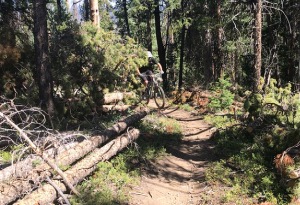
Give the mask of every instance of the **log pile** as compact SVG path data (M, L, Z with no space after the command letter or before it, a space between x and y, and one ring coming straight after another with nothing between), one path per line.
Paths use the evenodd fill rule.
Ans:
M76 142L71 145L67 145L68 149L61 149L54 158L50 151L40 153L36 152L38 156L33 156L21 162L13 167L8 167L0 171L0 174L5 173L0 179L0 204L10 204L18 200L20 200L15 204L48 204L55 200L58 196L58 193L64 193L71 187L76 185L95 170L97 163L101 161L105 161L109 159L131 143L133 141L137 139L139 135L139 131L135 129L128 130L130 126L137 122L147 115L147 111L142 111L132 115L120 121L111 127L100 133L94 133L90 138L80 142ZM54 173L51 164L52 162L58 167L67 168L61 173L56 170ZM17 178L14 171L16 167L19 167L26 164L23 170L17 172ZM39 164L34 166L33 165L35 160L39 160ZM5 119L2 114L0 119ZM46 180L50 183L43 184ZM107 144L100 148L105 142ZM74 194L77 190L73 190Z
M103 112L116 111L124 111L128 110L131 106L132 105L124 105L124 102L125 98L135 98L135 93L131 92L123 93L119 92L115 92L113 93L109 93L105 94L102 102L101 103L101 109Z

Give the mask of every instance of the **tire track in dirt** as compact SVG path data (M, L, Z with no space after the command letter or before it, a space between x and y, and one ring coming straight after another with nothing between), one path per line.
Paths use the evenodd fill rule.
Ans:
M145 169L142 174L142 177L139 186L133 188L130 193L131 196L130 205L194 205L198 204L201 199L201 194L205 189L206 185L204 176L207 163L215 160L212 153L213 145L210 138L215 130L211 126L204 122L202 116L194 116L189 112L175 108L169 108L162 111L161 112L164 116L175 119L181 124L184 136L178 145L171 145L166 148L169 155L151 162Z

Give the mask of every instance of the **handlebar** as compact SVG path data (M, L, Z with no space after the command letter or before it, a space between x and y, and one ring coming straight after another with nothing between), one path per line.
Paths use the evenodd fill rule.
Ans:
M162 78L162 74L160 73L154 73L150 74L141 74L142 76L147 77L147 76L151 78L151 80L152 78L154 82L162 82L163 81Z

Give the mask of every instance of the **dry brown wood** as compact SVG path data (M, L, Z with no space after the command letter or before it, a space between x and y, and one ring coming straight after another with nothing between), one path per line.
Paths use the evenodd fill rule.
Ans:
M116 111L125 111L131 107L131 105L102 105L101 109L102 109L103 112Z
M126 97L134 97L134 93L132 92L128 92L124 93L120 92L115 92L113 93L109 93L105 94L103 100L102 104L107 104L116 103L123 100Z
M108 143L104 146L100 148L95 149L92 153L77 163L64 173L70 182L74 185L79 183L86 177L92 173L96 168L97 163L108 160L135 140L139 137L140 132L136 128L131 130ZM15 205L40 204L49 204L53 202L56 198L57 194L54 188L48 184L44 185L22 199L15 203ZM63 184L61 184L59 180L55 180L52 182L57 184L61 190L65 191L66 189Z
M119 92L115 93L109 93L105 94L103 100L103 104L106 104L115 103L123 100L124 96L124 94Z
M95 133L91 138L80 143L73 148L65 151L57 156L54 162L60 166L58 167L66 167L77 161L99 146L103 143L108 141L111 138L117 136L122 132L126 130L127 128L147 115L147 111L142 111L132 115L120 121L111 127L100 133ZM37 186L45 178L42 174L44 171L49 170L49 166L43 163L30 172L23 176L23 178L18 180L11 180L8 182L4 182L0 183L0 204L7 204L13 202L25 193L29 192Z

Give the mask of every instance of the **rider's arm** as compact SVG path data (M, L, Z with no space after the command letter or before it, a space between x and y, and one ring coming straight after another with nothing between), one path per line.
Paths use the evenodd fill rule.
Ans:
M159 72L163 74L164 73L162 67L160 63L157 63L158 69L161 71Z
M136 69L136 70L139 76L141 75L139 68Z

